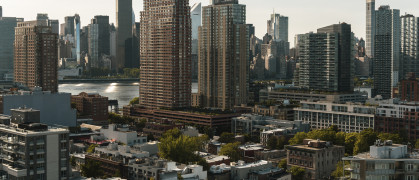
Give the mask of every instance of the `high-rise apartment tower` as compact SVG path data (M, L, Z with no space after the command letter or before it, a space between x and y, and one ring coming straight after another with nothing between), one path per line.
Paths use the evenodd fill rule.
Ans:
M374 95L381 95L384 99L388 99L392 97L392 88L397 86L400 79L400 48L401 34L400 11L396 9L392 9L388 6L381 6L375 13L376 19L374 53L373 65L374 87Z
M375 0L366 0L366 55L369 57L373 57L374 55L374 47L375 29Z
M140 94L140 105L147 108L172 108L189 107L191 102L191 21L189 0L167 0L163 1L157 0L144 0L144 11L141 12L140 31Z
M116 17L117 39L117 65L116 69L123 69L129 60L127 57L132 57L128 54L132 53L125 50L130 49L131 44L133 33L133 27L132 0L116 0ZM163 2L159 2L157 3L161 3Z
M201 106L207 107L225 109L230 109L236 105L246 104L248 102L249 82L249 46L250 42L249 37L249 27L246 23L246 6L238 3L238 0L213 0L211 5L203 7L202 20L202 25L199 29L198 58L199 56L198 75L198 83L199 85L198 92L202 98Z
M14 59L14 82L22 84L30 88L38 86L43 88L44 91L58 92L58 51L57 46L58 38L58 34L52 32L52 28L46 25L46 23L42 21L28 21L26 22L19 22L15 30Z

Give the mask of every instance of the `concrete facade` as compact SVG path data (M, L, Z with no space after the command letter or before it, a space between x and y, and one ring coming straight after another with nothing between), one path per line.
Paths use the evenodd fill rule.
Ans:
M355 156L351 157L346 157L342 159L351 163L345 167L345 171L349 171L351 180L352 179L366 180L371 179L381 179L414 180L419 178L418 172L419 168L419 158L417 154L408 152L408 148L406 145L394 144L390 141L384 141L377 140L373 146L370 146L370 151L366 153L359 154Z
M106 139L111 140L115 140L113 141L123 143L129 146L131 146L137 144L142 144L147 142L147 137L138 136L137 132L129 130L127 127L123 126L119 126L111 123L107 129L102 128L100 131L101 135L103 135Z
M0 124L0 142L2 149L1 156L2 162L0 166L0 174L7 179L13 180L20 179L32 179L55 180L64 180L69 179L71 170L69 160L69 133L66 129L54 128L41 124L34 123L32 124L15 124L13 123L9 125ZM16 158L9 158L14 156Z
M364 103L367 99L368 97L366 93L352 93L354 94L346 93L348 94L342 93L318 93L306 91L281 91L281 89L277 90L266 90L264 89L260 91L260 102L266 101L268 100L285 101L283 100L296 101L298 101L296 102L310 100L317 101L329 101L337 103L354 102L359 102Z
M311 129L323 129L328 128L333 125L336 125L341 131L349 133L352 132L360 132L366 129L374 128L375 111L376 111L375 107L358 104L349 103L345 104L340 104L329 102L319 102L301 101L301 107L295 108L295 119L311 124Z
M7 115L11 115L10 109L16 109L20 107L33 108L41 111L41 123L49 125L60 125L64 126L75 127L77 122L77 114L76 110L71 108L71 94L67 93L55 93L43 92L39 90L32 91L34 92L23 91L16 94L6 94L0 95L0 112Z
M13 71L13 67L14 49L13 49L15 34L15 29L13 29L17 26L17 22L21 22L24 20L20 18L10 17L2 17L0 14L0 32L2 32L2 34L0 37L0 79L4 78L5 74L12 73Z

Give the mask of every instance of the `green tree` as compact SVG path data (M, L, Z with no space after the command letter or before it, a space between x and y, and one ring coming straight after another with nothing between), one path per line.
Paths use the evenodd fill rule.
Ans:
M125 122L123 118L121 118L123 117L115 113L109 113L108 120L110 124L125 124Z
M333 125L331 126L326 130L330 130L335 132L336 133L340 132L340 131L337 125Z
M147 140L150 141L155 141L155 139L153 135L154 134L148 134L147 136Z
M214 136L214 129L210 127L205 126L207 127L204 128L204 132L207 136L208 134L208 136L211 140Z
M338 132L337 134L336 132L334 144L336 145L345 146L345 142L347 133L343 132Z
M178 137L182 136L182 132L177 128L175 128L170 130L169 130L165 132L162 136L162 138L167 138L171 137L175 139L180 138Z
M267 142L267 147L270 149L277 149L279 138L278 136L273 136L269 137L269 138Z
M219 153L220 155L224 155L229 157L233 162L240 160L239 148L240 144L239 142L234 142L236 143L229 143L225 145L223 145Z
M278 140L277 149L281 150L285 148L285 146L287 143L286 138L284 136L280 136Z
M71 156L70 159L70 163L72 167L75 167L77 165L76 160L74 156Z
M374 80L370 78L369 78L363 82L365 83L365 84L369 86L372 86L374 82Z
M287 168L287 159L283 159L279 162L278 167L279 168L281 168L284 169L286 172Z
M354 147L359 135L359 133L347 133L345 137L345 153L349 155L350 156L354 155L353 150L354 152Z
M233 133L223 132L220 137L219 140L221 143L233 143L235 141L235 137Z
M403 143L403 141L399 134L384 133L380 133L378 136L378 139L385 141L388 140L392 140L393 142L394 143L399 144Z
M308 138L307 137L307 133L303 132L298 132L294 137L289 140L289 144L292 145L302 144L304 139Z
M354 147L354 155L356 155L359 153L361 153L369 151L369 147L374 144L378 137L378 134L371 129L367 129L367 130L362 131L359 135Z
M87 150L87 153L93 153L94 152L96 147L98 147L98 145L96 144L92 144L92 146L91 144Z
M204 134L205 135L202 135L198 137L195 138L197 142L198 146L199 144L199 149L200 151L204 151L206 146L210 141L210 139L208 135Z
M116 170L114 175L112 176L115 177L121 177L122 176L120 170Z
M91 160L87 160L84 165L81 166L81 175L85 177L90 178L92 177L97 178L103 176L103 171L101 167L100 168L100 163L96 161Z
M305 173L305 169L300 167L294 166L293 167L292 166L290 170L289 168L289 172L291 175L292 180L304 180Z
M359 81L361 80L357 77L354 78L354 83L355 87L357 87L362 86L362 81Z
M191 137L180 134L182 133L176 128L171 130L170 130L165 133L160 140L160 144L158 145L160 157L180 163L187 164L190 162L200 162L202 158L198 156L195 152L200 150L204 142L202 137Z
M335 178L336 179L340 179L338 178L343 177L344 168L343 166L343 162L341 161L339 161L336 166L336 170L332 172L331 176ZM348 176L349 174L349 173L347 170L345 173L345 176ZM349 163L345 162L345 166L346 165Z
M132 99L129 103L129 105L139 104L139 97L136 97Z
M307 134L307 138L310 139L319 139L325 141L329 141L335 143L336 137L336 132L334 130L328 129L325 129L321 130L315 130L311 131Z
M135 128L136 126L137 131L142 131L145 126L146 126L147 120L148 119L140 119L140 121L135 123Z

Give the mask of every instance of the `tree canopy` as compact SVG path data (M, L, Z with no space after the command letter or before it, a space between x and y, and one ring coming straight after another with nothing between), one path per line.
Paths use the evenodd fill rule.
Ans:
M118 114L114 113L109 113L108 120L110 124L132 124L136 121L133 118L125 116L122 116Z
M132 99L129 103L129 105L139 104L139 97L136 97Z
M91 160L87 160L84 165L81 165L81 175L85 177L90 178L92 177L97 178L103 176L103 174L104 174L99 162Z
M391 140L395 143L399 144L404 142L403 138L399 134L383 133L378 133L371 129L364 130L360 133L351 133L339 132L335 127L331 127L327 129L315 130L308 132L310 133L301 132L297 133L294 137L289 140L290 145L302 144L304 139L319 139L325 141L329 141L336 145L345 146L345 153L348 155L354 155L365 152L369 151L369 147L374 144L377 139L386 140Z
M229 143L225 145L223 145L219 153L220 155L224 155L229 157L231 161L235 161L233 162L240 160L240 156L239 149L240 144L239 142L235 142L233 143Z
M292 177L292 180L304 180L305 173L305 169L300 167L294 166L293 167L292 166L288 172L291 174Z
M221 143L233 143L235 141L235 137L233 133L223 132L220 137L219 140Z
M279 162L278 167L279 168L281 168L284 169L286 172L287 168L287 159L283 159Z
M336 170L332 172L331 176L335 178L336 179L341 178L339 177L343 177L344 168L343 165L343 161L339 161L336 166ZM345 176L349 175L349 171L346 171L345 174ZM346 163L345 165L349 164L349 162L344 162Z
M279 149L284 149L284 147L286 144L286 140L284 136L279 136L281 137L276 136L272 136L268 139L267 143L267 147L272 150L278 149L281 150Z
M204 166L204 168L208 168L206 161L194 152L201 150L209 136L199 137L192 137L186 136L181 133L179 129L175 128L164 133L160 140L162 142L158 146L159 150L159 154L162 158L185 164L191 163L197 163Z

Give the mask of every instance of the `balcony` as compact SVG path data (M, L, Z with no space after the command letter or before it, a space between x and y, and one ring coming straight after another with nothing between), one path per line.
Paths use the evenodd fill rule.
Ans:
M37 174L41 174L45 173L45 168L41 167L43 168L37 168Z
M40 140L36 141L36 144L39 145L44 145L45 143L45 141L43 140Z
M26 142L24 141L17 141L17 144L24 146L25 146Z
M23 177L27 176L27 170L23 168L17 166L13 166L8 164L1 164L2 170L13 176L18 177Z

